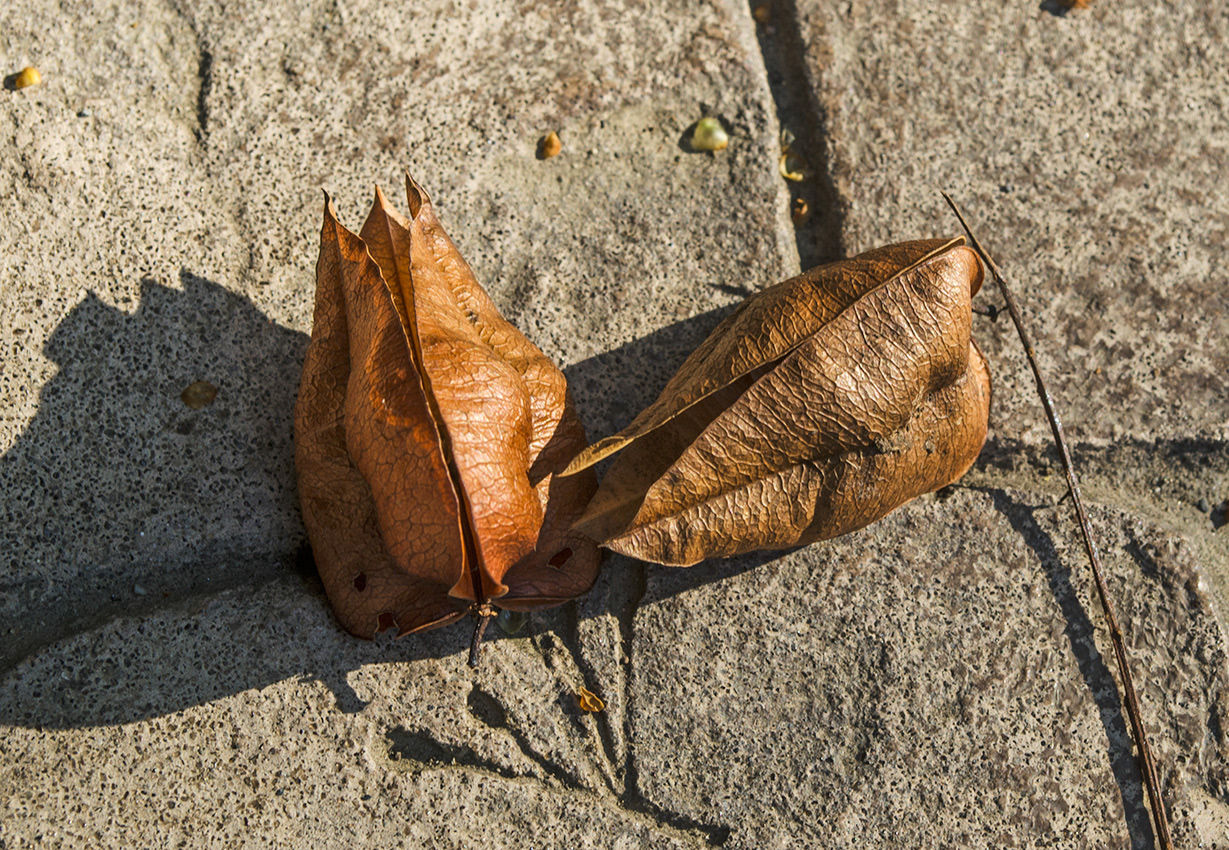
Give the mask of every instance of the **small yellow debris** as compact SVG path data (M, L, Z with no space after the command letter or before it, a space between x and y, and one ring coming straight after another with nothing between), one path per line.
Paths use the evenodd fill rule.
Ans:
M792 182L801 182L809 176L809 170L805 160L797 154L790 150L786 150L779 158L779 171L782 177Z
M810 218L810 211L808 202L803 197L798 197L792 202L790 212L792 220L795 226L799 227L805 224Z
M544 160L556 156L561 152L562 144L557 132L551 131L539 140L538 149L538 158Z
M590 712L601 712L604 708L604 702L595 694L583 686L578 689L577 695L579 706L583 711Z
M22 89L28 87L39 85L41 82L41 74L35 67L26 67L15 76L13 83L14 89Z
M181 399L186 406L194 410L200 409L212 403L216 398L218 391L216 387L207 381L200 380L192 383L181 392Z
M729 136L719 120L713 117L705 117L698 121L692 130L691 143L692 150L703 151L718 151L727 147L729 142Z
M761 25L769 23L772 17L770 5L765 4L758 4L753 8L752 13L754 20Z

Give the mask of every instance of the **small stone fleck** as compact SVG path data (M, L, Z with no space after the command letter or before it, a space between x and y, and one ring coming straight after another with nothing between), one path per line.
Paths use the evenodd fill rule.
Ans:
M141 585L137 584L133 586L133 593L138 596L144 596L147 594L147 590Z
M77 116L81 118L85 118L92 117L93 114L91 109L87 108L84 108L78 111Z
M1202 513L1209 513L1211 508L1209 503L1206 498L1201 497L1196 504L1197 509Z

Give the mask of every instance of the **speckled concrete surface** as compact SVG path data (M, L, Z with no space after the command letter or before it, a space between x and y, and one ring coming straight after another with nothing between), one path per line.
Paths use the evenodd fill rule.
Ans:
M565 369L591 437L622 427L739 297L819 260L884 242L956 232L936 190L952 190L1018 285L1082 468L1182 846L1229 846L1224 607L1229 578L1224 509L1229 492L1229 365L1224 348L1229 10L1195 2L1100 2L1063 16L1047 4L801 2L467 4L95 2L65 11L38 0L0 11L5 75L36 64L44 85L0 94L0 846L433 847L1153 846L1105 632L1022 357L1004 319L974 325L995 374L991 443L968 479L848 538L796 551L669 571L614 557L591 595L489 642L477 674L464 667L465 627L367 644L339 631L305 559L293 488L289 417L309 324L322 187L357 227L376 181L395 191L405 166L432 192L446 226L503 312ZM721 117L733 141L719 154L687 153L681 137L705 113ZM788 185L776 171L782 126L811 162L811 178ZM219 387L214 403L191 410L179 393L197 379ZM604 696L605 712L584 714L573 696L582 683ZM564 143L558 158L536 159L536 140L554 128ZM795 230L787 208L800 197L813 215Z

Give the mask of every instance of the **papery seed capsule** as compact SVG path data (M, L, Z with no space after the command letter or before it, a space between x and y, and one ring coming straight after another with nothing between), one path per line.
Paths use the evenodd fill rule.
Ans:
M698 121L693 128L691 140L691 147L698 151L718 151L726 148L729 142L729 136L719 120L713 117L707 117Z

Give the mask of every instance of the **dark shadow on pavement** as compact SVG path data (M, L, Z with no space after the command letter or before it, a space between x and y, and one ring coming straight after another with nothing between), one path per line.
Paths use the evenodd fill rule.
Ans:
M0 666L9 684L0 696L0 723L49 728L72 728L133 722L174 712L295 677L320 681L332 692L341 711L358 712L365 704L348 683L348 673L369 664L464 654L472 626L469 620L400 640L363 641L345 634L332 618L298 519L293 477L292 410L307 336L271 323L249 300L210 281L184 272L180 290L145 281L140 302L130 315L89 294L55 330L44 352L61 370L42 391L38 413L26 432L0 460L0 484L8 520L0 535L0 549L13 554L0 572L0 633L6 636ZM566 369L582 419L602 425L592 437L623 426L654 397L685 358L732 308L731 304L660 330ZM651 567L667 576L668 595L728 577L780 556L770 552L705 564L689 570ZM184 386L207 379L220 388L214 404L193 411L178 397ZM532 630L565 630L574 608L536 614ZM113 627L128 640L117 655L118 637L104 636ZM226 619L243 610L251 612L243 622ZM493 627L487 641L506 639Z
M1109 762L1118 789L1133 850L1142 850L1155 847L1150 818L1144 800L1142 778L1133 754L1132 739L1123 714L1121 695L1114 676L1097 649L1094 639L1095 627L1071 585L1071 569L1062 563L1052 539L1035 520L1033 514L1037 507L1021 503L999 488L974 488L990 495L997 510L1002 513L1043 564L1048 584L1065 622L1064 633L1085 683L1097 706L1106 737Z
M286 539L302 538L293 486L291 415L307 335L275 325L247 299L216 283L184 271L178 289L142 279L139 302L131 312L88 293L51 334L42 352L59 370L42 389L35 418L0 460L0 496L4 518L0 535L0 672L38 648L120 616L146 613L200 595L284 575L294 550L284 552ZM211 404L193 410L180 396L195 381L207 381L218 389Z

